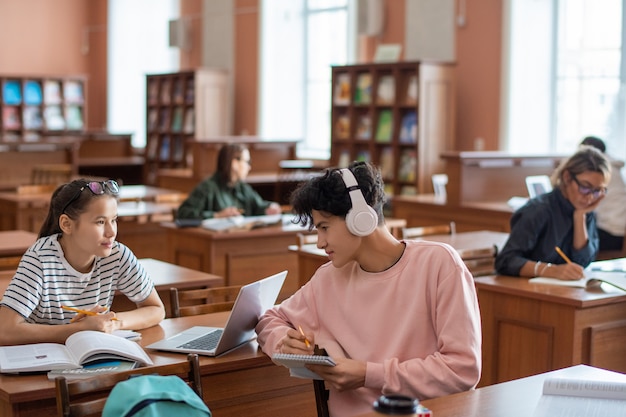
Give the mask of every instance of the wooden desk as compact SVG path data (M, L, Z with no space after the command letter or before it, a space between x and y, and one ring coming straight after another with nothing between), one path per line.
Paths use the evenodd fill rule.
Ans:
M392 201L393 217L406 219L408 227L435 225L448 223L454 220L458 232L477 230L490 230L510 233L510 220L513 210L505 201L499 202L472 202L464 203L460 206L451 205L437 198L432 193L413 196L395 196Z
M205 401L215 417L277 417L281 416L316 417L315 400L311 380L290 377L287 369L276 365L263 353L258 349L257 343L253 341L217 358L201 357L200 362ZM37 417L56 416L54 382L48 381L47 376L43 375L0 375L0 415L6 417ZM195 325L212 326L223 326L229 313L215 313L211 314L164 320L160 325L141 331L142 335L141 345L145 346ZM156 365L184 361L186 355L147 350Z
M430 409L435 417L528 417L533 415L542 394L543 384L546 379L554 377L582 379L593 381L604 381L626 382L626 375L584 365L579 365L515 380L504 383L420 402L426 407ZM358 417L380 417L372 411Z
M0 230L24 230L37 233L47 214L47 213L52 192L25 194L19 194L14 191L0 192ZM120 187L119 202L130 201L178 201L184 194L177 191L142 185L129 185Z
M462 257L472 251L491 247L495 244L500 250L508 238L508 233L488 231L476 231L472 232L462 232L451 235L441 235L425 236L422 240L430 240L437 241L449 244L455 248ZM321 265L329 261L324 249L318 249L315 244L307 244L300 247L296 245L290 245L289 250L297 254L298 266L298 277L300 286L304 285ZM487 265L481 263L473 268L469 267L477 271ZM472 259L467 259L466 263L471 264Z
M499 276L488 276L475 279L482 320L483 340L482 350L483 368L480 386L489 385L577 364L586 364L620 372L626 372L626 356L623 351L626 344L626 293L617 291L606 293L599 289L587 289L541 284L531 284L527 278Z
M271 226L247 231L225 232L214 232L200 227L180 228L170 222L161 223L167 234L166 238L170 263L223 276L226 285L242 285L265 277L287 269L289 272L279 298L280 302L299 288L297 274L297 255L287 248L295 242L297 233L307 233L308 230L292 224Z
M224 281L222 277L204 272L194 270L154 259L140 259L140 263L142 264L153 281L154 281L155 287L165 306L167 317L171 317L170 292L170 288L175 287L179 289L190 289L222 286ZM136 308L135 304L122 294L116 295L112 307L112 311L127 311Z

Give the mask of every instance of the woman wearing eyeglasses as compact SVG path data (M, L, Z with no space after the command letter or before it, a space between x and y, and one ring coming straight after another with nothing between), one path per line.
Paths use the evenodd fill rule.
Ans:
M249 151L243 144L226 144L218 152L217 169L214 174L198 184L179 208L177 214L177 219L201 219L227 217L240 215L249 216L280 214L281 210L277 203L264 200L245 180L251 168L250 155Z
M117 233L117 196L119 192L118 184L112 180L100 182L81 179L61 186L54 191L47 216L41 228L38 239L23 255L17 270L0 303L0 345L9 345L46 342L62 343L73 333L84 330L95 330L109 333L118 329L142 329L159 323L165 316L164 306L146 272L130 249L115 240ZM138 305L136 310L126 312L114 313L109 310L117 289ZM86 312L77 314L76 309Z
M594 260L598 251L599 241L594 210L606 195L611 173L610 163L606 156L596 149L588 146L583 146L572 156L562 162L552 175L553 191L534 198L514 213L511 219L511 232L508 240L503 249L496 257L496 269L499 274L526 277L542 276L568 280L576 280L583 277L583 269ZM558 246L565 257L558 253Z

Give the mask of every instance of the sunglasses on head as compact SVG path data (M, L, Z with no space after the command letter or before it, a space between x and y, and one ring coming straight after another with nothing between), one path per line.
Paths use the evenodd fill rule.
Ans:
M607 187L595 188L591 187L581 184L575 175L572 174L572 178L577 185L579 193L583 195L583 196L587 196L591 195L595 198L599 198L601 195L605 195L608 191Z
M112 195L117 195L119 192L119 187L118 183L114 180L108 180L101 182L97 181L93 181L85 183L71 199L70 199L61 212L61 214L65 213L68 207L78 199L85 188L89 189L94 195L100 195L105 194L107 189Z

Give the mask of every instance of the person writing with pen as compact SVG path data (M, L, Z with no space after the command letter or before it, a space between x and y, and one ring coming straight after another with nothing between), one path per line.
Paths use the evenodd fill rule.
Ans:
M548 277L566 280L578 280L584 276L584 268L594 261L599 247L599 239L594 210L609 191L607 188L611 175L610 161L598 150L589 146L581 146L576 153L562 162L552 175L553 190L532 199L514 213L511 219L511 232L506 244L496 258L495 266L498 273L504 275L527 277Z
M38 239L24 254L13 277L0 302L0 345L12 345L47 342L62 343L73 333L84 330L95 330L109 333L119 329L142 329L158 324L165 316L164 306L145 270L129 248L115 240L117 233L117 196L119 192L119 185L112 180L102 182L79 179L59 187L53 192L47 216L41 228ZM110 310L114 295L118 290L138 305L136 310L116 313Z
M176 214L176 219L198 219L219 218L237 216L252 216L280 214L281 210L279 203L264 200L250 185L244 182L251 168L250 153L246 146L236 143L222 145L218 154L216 172L201 182L194 188L185 201L179 207Z
M468 390L476 386L481 372L481 336L480 317L473 277L456 251L447 244L414 240L398 241L385 226L382 212L385 199L384 186L379 170L369 163L356 162L344 169L332 168L302 184L292 193L291 202L298 224L317 229L317 246L328 254L329 262L319 267L309 281L290 297L264 314L256 326L259 345L269 357L277 353L310 355L322 349L334 360L336 366L306 365L323 379L329 391L328 407L333 417L355 416L371 411L372 403L383 394L403 394L422 400Z

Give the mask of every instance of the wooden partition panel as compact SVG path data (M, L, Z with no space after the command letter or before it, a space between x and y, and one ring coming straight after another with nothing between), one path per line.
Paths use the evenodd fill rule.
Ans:
M550 175L565 156L559 155L515 155L504 152L445 152L441 156L445 161L446 169L449 179L447 186L447 204L459 206L464 203L473 202L505 202L515 196L528 197L525 178L531 175Z

